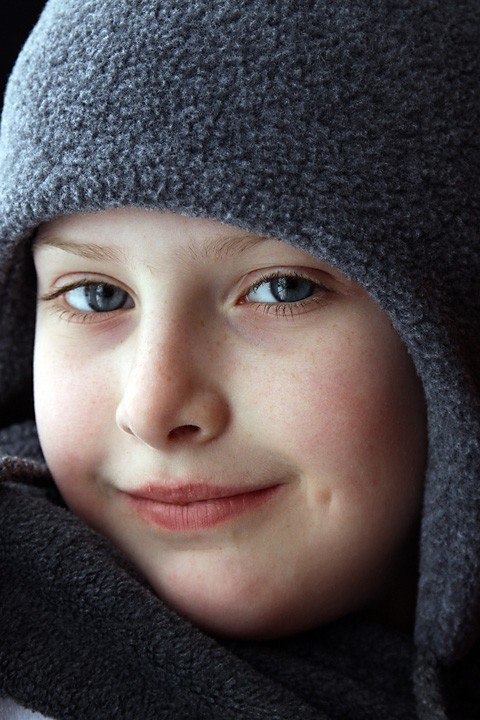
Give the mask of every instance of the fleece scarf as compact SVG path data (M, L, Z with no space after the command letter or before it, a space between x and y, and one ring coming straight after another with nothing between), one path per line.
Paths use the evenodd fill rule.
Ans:
M289 720L293 718L353 720L381 718L409 720L416 715L410 680L413 650L410 638L356 618L307 635L269 643L221 642L208 637L164 606L124 558L106 541L69 512L48 495L48 476L42 465L18 460L4 461L0 493L1 520L0 547L2 629L1 636L0 667L1 693L50 717L75 720L159 720L166 718L235 720L246 718Z
M259 643L215 639L201 632L162 603L128 560L100 535L71 513L63 502L41 458L33 421L0 432L2 450L10 449L0 467L0 597L1 621L0 646L0 714L28 707L48 718L63 720L168 720L179 715L186 720L235 720L242 718L336 720L410 720L414 718L474 720L478 716L480 656L469 657L441 679L434 662L415 651L411 636L356 615L299 636Z

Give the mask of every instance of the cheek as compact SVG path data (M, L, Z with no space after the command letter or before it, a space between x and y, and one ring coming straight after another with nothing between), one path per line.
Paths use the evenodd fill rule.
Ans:
M84 485L84 478L100 463L105 446L107 424L106 419L111 407L105 377L112 377L101 367L81 360L81 353L71 353L62 347L57 351L44 345L41 338L36 342L34 364L34 388L36 421L41 445L46 461L57 484L68 503L70 494L76 494Z
M329 484L338 492L343 488L352 496L357 492L365 494L367 487L378 490L378 485L401 484L410 477L423 477L426 449L426 423L423 392L407 351L385 317L374 315L367 324L356 317L340 331L335 327L306 343L296 353L280 356L277 362L271 362L268 376L251 377L250 398L255 397L256 415L263 436L276 444L278 451L299 466L305 476L319 478L322 487Z

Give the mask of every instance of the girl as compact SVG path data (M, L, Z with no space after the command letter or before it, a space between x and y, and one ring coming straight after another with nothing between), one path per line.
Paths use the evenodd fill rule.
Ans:
M5 100L0 149L1 256L1 398L3 410L0 527L1 594L0 687L2 718L311 718L474 718L480 709L474 681L480 588L479 474L479 134L478 100L480 12L475 2L420 1L396 3L139 0L50 0L13 70Z

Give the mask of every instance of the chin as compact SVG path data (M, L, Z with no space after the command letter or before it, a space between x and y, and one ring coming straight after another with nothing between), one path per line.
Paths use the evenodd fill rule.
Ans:
M177 612L203 631L211 636L252 641L265 641L294 633L295 631L277 621L267 609L256 609L241 607L237 605L234 607L230 606L226 608L217 607L213 610L209 608L194 608L191 612L178 608L173 607Z
M292 614L287 609L279 605L275 590L271 590L271 597L248 586L232 587L232 583L215 581L205 586L203 583L198 586L184 580L180 583L154 584L153 589L174 611L208 634L220 637L250 640L266 640L296 632L295 627L290 627Z
M168 593L164 591L158 593L172 609L211 636L250 641L266 641L300 633L334 618L329 617L318 618L317 612L313 615L304 612L303 604L286 596L273 587L270 592L252 593L243 587L234 593L226 592L225 586L220 593L219 585L215 584L212 588L218 592L210 592L204 588L185 588Z

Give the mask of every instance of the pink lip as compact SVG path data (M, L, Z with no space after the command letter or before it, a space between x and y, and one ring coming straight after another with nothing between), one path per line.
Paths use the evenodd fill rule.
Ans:
M205 529L255 509L269 500L279 488L279 484L245 490L245 485L241 488L228 488L203 484L188 483L168 487L146 486L142 489L123 493L129 506L146 521L164 529L176 531L192 531Z

